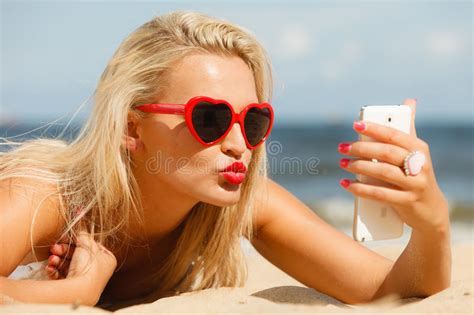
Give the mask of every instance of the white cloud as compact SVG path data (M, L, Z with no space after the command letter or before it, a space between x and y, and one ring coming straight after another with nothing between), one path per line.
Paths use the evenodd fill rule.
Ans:
M430 34L427 38L425 44L427 49L430 54L436 57L453 57L461 53L464 49L465 43L462 37L459 33L455 33L446 31L441 31Z
M340 57L344 62L349 63L353 63L359 61L362 56L363 52L363 48L361 43L357 41L353 40L346 40L344 43L342 48Z
M335 81L341 79L341 78L344 73L343 68L343 64L337 60L329 60L322 62L320 65L320 73L323 78L328 80Z
M320 64L320 72L322 77L328 80L335 81L342 79L346 75L350 72L351 66L360 61L363 55L363 49L362 44L358 41L351 39L349 39L343 42L340 49L336 50L332 58L326 60L322 60Z
M281 34L275 34L278 36L274 39L276 40L274 52L278 57L292 59L303 58L310 55L315 47L314 39L308 29L309 28L302 25L284 25L281 30Z

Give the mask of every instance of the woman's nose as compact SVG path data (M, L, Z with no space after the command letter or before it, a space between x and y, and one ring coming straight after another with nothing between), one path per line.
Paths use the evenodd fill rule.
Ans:
M246 151L247 146L239 123L234 123L233 127L221 143L221 150L225 153L231 154L235 156L239 157Z

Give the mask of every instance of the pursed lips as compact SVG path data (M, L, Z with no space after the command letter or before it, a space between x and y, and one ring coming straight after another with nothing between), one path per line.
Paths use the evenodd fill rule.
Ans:
M237 185L243 182L245 178L245 176L247 169L245 165L241 162L235 162L229 165L220 172L226 180L232 184L236 184Z
M247 169L245 165L241 162L235 162L229 165L220 172L233 172L246 173Z

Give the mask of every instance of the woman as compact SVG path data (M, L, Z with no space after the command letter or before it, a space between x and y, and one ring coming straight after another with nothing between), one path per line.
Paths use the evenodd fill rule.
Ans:
M356 158L341 160L341 167L350 172L376 177L394 185L391 189L343 180L340 184L354 195L390 202L404 221L413 228L411 239L402 255L394 262L367 249L325 222L285 189L269 179L266 173L265 141L272 128L273 110L270 104L272 86L270 61L263 48L253 36L238 26L197 13L177 12L155 18L137 29L119 47L102 74L95 93L93 112L77 138L69 144L59 140L31 140L0 157L0 196L1 212L0 229L6 236L0 242L2 294L27 302L70 303L79 299L81 303L115 309L123 305L143 302L182 292L222 286L242 286L246 278L246 267L239 241L241 236L246 237L264 257L300 282L347 303L363 303L393 293L402 297L431 295L449 286L451 262L449 221L447 202L436 181L427 144L416 137L413 115L411 135L372 123L354 122L354 130L379 141L371 144L359 142L339 145L339 152ZM6 278L18 267L35 261L47 260L51 280L43 281ZM423 151L428 159L418 176L406 176L402 168L404 158L413 150ZM416 101L408 98L405 103L415 109ZM381 162L372 164L373 157Z

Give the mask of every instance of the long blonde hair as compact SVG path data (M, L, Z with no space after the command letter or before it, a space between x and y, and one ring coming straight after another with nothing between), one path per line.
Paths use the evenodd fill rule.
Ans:
M56 184L61 202L60 212L67 223L62 235L76 236L79 230L86 230L93 234L95 239L109 248L127 244L127 228L131 217L143 222L139 188L132 172L130 153L122 144L123 135L127 132L127 114L141 115L132 107L153 101L166 78L166 72L177 61L192 53L211 53L241 57L253 72L257 95L260 102L270 102L272 93L272 77L270 61L264 49L250 32L229 22L195 12L174 12L153 18L129 35L120 45L101 76L94 94L94 106L91 114L76 138L69 142L59 139L37 139L14 144L3 138L3 144L18 145L15 149L0 153L0 180L22 177L28 177ZM255 213L255 195L264 191L267 175L265 144L253 151L247 177L242 187L240 201L233 206L221 207L200 202L191 211L182 224L182 230L175 248L155 275L159 292L164 295L221 286L243 286L247 277L247 268L240 244L241 237L253 238L253 217Z

